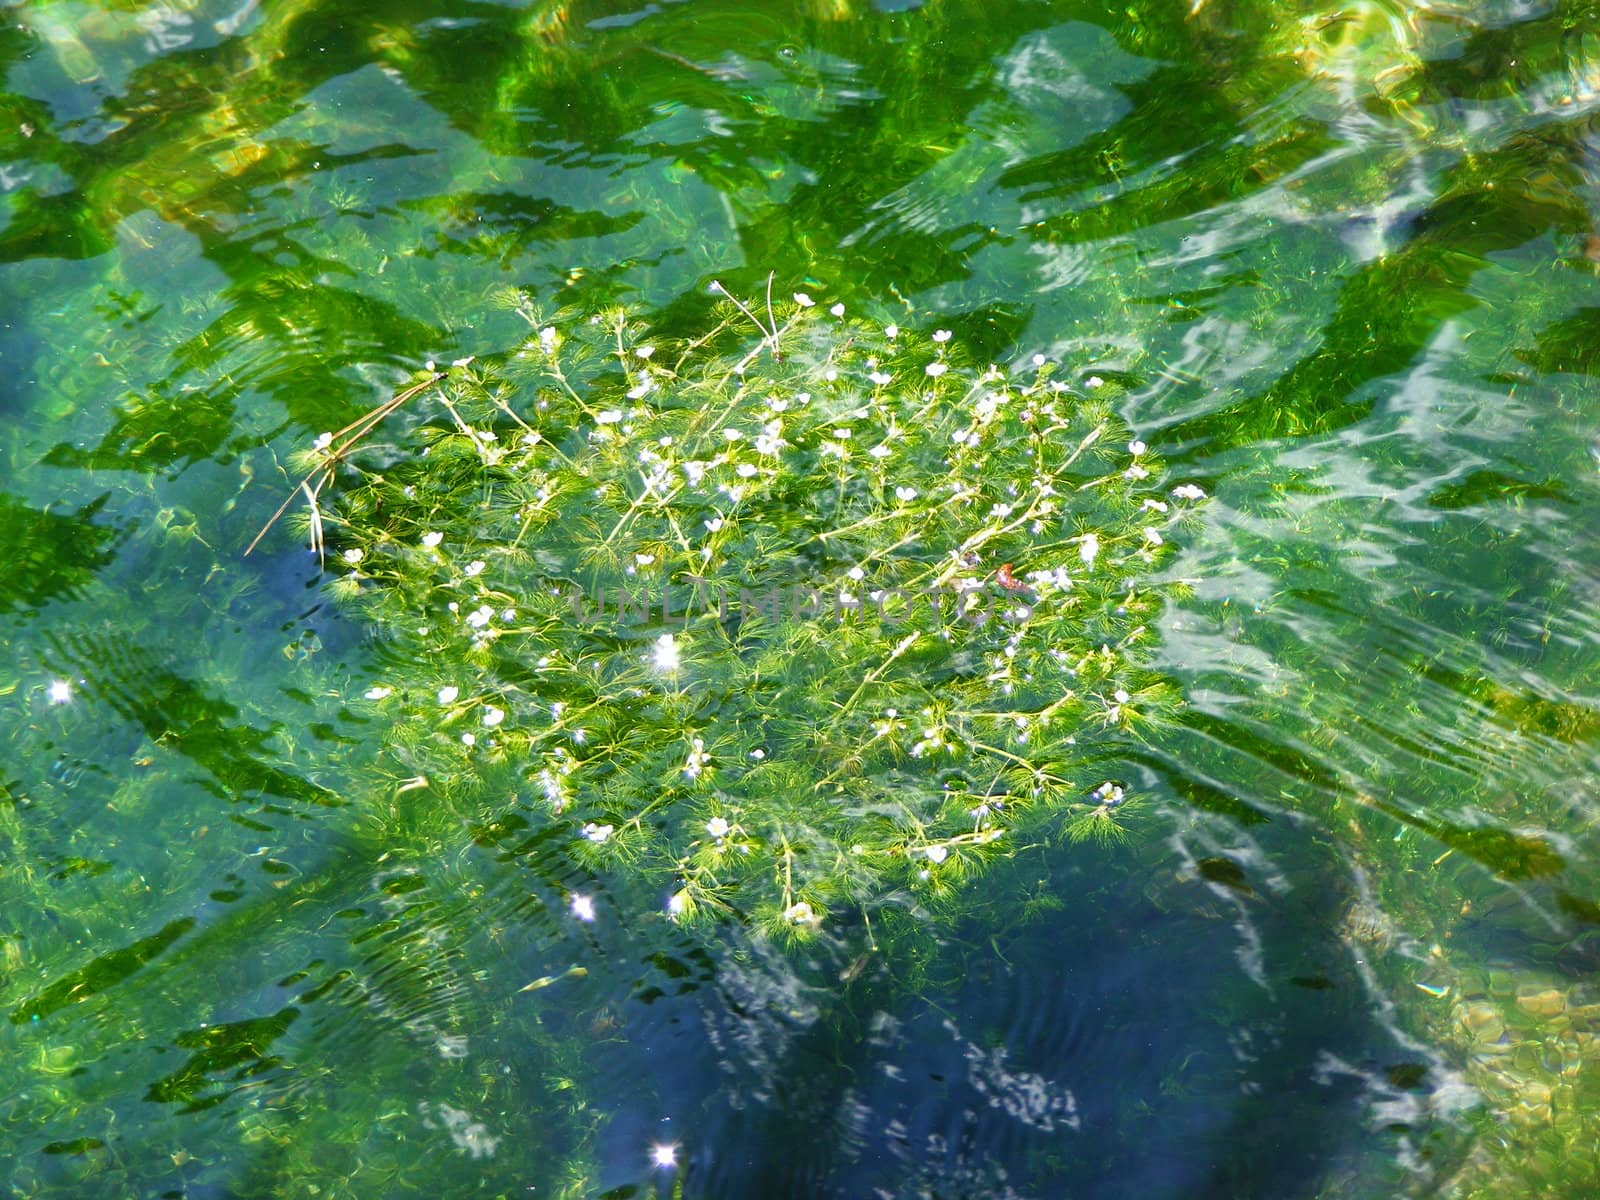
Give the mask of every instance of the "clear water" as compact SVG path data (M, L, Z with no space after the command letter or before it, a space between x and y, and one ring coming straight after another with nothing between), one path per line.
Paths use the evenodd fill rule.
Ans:
M399 5L177 1L169 4L8 3L0 36L0 453L3 457L0 833L0 1176L15 1196L843 1196L1323 1197L1589 1195L1596 1173L1596 676L1600 535L1585 517L1597 495L1600 14L1582 4L1159 6L928 3ZM384 400L421 362L505 351L527 328L496 298L508 285L584 309L620 300L665 322L696 310L712 278L753 295L767 277L909 326L947 325L987 357L1071 361L1120 388L1123 421L1212 497L1172 567L1194 590L1164 613L1157 662L1188 700L1183 721L1111 767L1141 799L1125 843L1027 846L966 889L953 916L884 950L849 919L788 950L736 925L678 928L648 884L583 873L506 822L476 826L403 786L407 773L358 705L387 648L329 598L320 564L287 523L243 556L288 489L287 455ZM601 919L572 921L565 897L592 894Z

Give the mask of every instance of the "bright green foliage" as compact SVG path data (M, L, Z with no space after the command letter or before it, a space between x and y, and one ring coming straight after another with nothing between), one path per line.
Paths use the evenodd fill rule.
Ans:
M808 300L722 311L691 341L656 334L616 313L544 316L512 296L531 329L527 342L499 363L474 362L448 374L412 450L345 493L343 533L327 532L348 571L334 587L368 614L393 651L365 699L387 722L400 785L503 802L506 794L590 864L618 864L659 879L675 917L732 912L793 936L816 929L832 908L938 896L1019 840L1066 828L1074 838L1116 836L1124 793L1103 775L1104 746L1172 713L1173 691L1138 664L1164 590L1152 571L1170 551L1166 531L1202 493L1165 484L1147 450L1117 423L1114 385L1039 360L1011 370L967 364L949 332L864 324Z

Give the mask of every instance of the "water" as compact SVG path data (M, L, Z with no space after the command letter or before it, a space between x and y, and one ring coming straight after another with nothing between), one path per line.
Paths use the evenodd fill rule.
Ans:
M1600 539L1583 515L1596 501L1595 273L1600 24L1586 5L1123 6L924 3L432 6L175 2L163 5L9 4L0 41L0 428L2 669L0 1176L16 1196L480 1195L1302 1197L1586 1195L1595 1173L1596 645ZM1123 843L1045 838L1000 860L937 912L904 906L886 928L844 911L814 941L789 949L735 923L679 928L661 914L670 885L578 863L517 809L424 790L358 698L395 653L331 595L291 521L242 554L291 487L287 456L390 396L423 361L502 353L528 334L505 290L585 310L618 300L669 325L696 321L710 279L756 296L768 278L909 328L949 327L978 358L1055 360L1107 381L1126 425L1210 496L1166 571L1193 589L1164 608L1153 663L1186 698L1182 722L1104 762L1138 799ZM402 423L363 451L377 471L413 454Z

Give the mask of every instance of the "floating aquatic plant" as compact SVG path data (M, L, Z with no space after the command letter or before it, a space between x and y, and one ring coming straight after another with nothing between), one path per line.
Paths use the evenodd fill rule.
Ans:
M793 937L817 929L835 908L939 898L997 854L1055 831L1099 841L1119 835L1127 809L1108 749L1171 715L1174 691L1140 662L1168 583L1158 582L1172 527L1204 494L1166 480L1148 448L1118 425L1114 384L1037 356L1007 368L969 362L951 331L868 323L803 295L748 304L728 298L690 338L641 325L622 312L541 314L525 296L511 297L531 333L507 355L458 367L413 404L424 417L411 448L344 491L335 595L361 607L388 643L387 666L350 698L386 721L398 789L515 805L531 826L594 868L620 867L658 879L672 918L736 914Z

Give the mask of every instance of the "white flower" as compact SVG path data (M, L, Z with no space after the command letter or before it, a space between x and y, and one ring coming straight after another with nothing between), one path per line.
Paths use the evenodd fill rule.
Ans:
M640 383L626 392L626 397L631 400L640 400L652 390L655 384L647 374Z
M588 822L582 828L581 832L585 838L597 844L606 842L614 831L614 826L610 824L599 825L593 822Z
M741 463L736 468L736 472L740 477L745 478L753 477L757 474L759 469L756 465L749 463Z
M343 560L347 563L354 565L360 562L364 557L364 551L359 548L350 548L343 552Z
M685 776L691 780L697 778L702 772L705 766L710 760L710 755L705 751L703 738L695 737L692 741L692 748L688 756L684 770Z
M792 905L783 912L784 919L795 924L803 924L816 922L817 918L811 906L807 902L801 901Z
M1144 527L1143 532L1144 539L1153 546L1159 546L1164 544L1164 539L1161 533L1153 527Z
M498 707L490 706L485 710L482 720L484 726L490 728L496 727L504 720L506 713Z
M869 449L869 454L875 458L882 459L888 457L892 452L890 448L887 444L880 444Z
M555 343L557 334L554 327L546 327L540 331L538 336L542 348L547 352L552 349Z
M832 437L839 439L848 439L852 437L852 430L846 427L839 427L832 430Z
M885 335L888 339L893 340L898 336L899 331L898 326L894 324L890 324L884 328Z
M493 618L493 610L487 605L483 605L467 616L466 621L472 628L482 628Z
M1147 497L1142 502L1142 509L1149 511L1153 511L1164 514L1168 512L1168 505L1164 502Z
M1128 444L1128 450L1130 454L1136 457L1145 453L1147 449L1146 443L1139 439L1135 439Z
M947 364L937 362L928 364L925 368L925 372L928 376L936 378L947 372L948 368Z
M437 700L440 705L448 705L453 703L458 699L460 692L459 686L450 685L440 689L437 694Z
M317 437L313 443L313 450L320 451L326 449L331 443L334 435L330 432L324 432Z
M381 700L392 694L392 688L380 685L371 688L364 694L364 698L373 701Z
M624 416L623 412L619 409L610 409L599 412L596 416L596 420L597 424L604 425L616 424L622 421Z
M897 499L904 503L914 500L918 494L916 489L909 486L902 485L895 488L895 495Z
M442 544L443 536L442 532L431 531L424 534L421 539L421 545L426 548L434 548Z
M948 855L948 848L943 845L930 845L924 849L924 853L930 862L937 864L943 863L946 859Z
M938 329L931 335L934 342L942 344L947 342L951 339L952 335L951 331L946 329Z
M648 360L656 350L653 346L638 347L634 352L637 357L642 360Z
M744 437L743 431L737 428L731 427L727 427L722 430L722 434L725 440L732 442L740 440Z
M652 663L657 670L667 673L675 673L680 667L680 650L672 634L662 634L656 640L652 654Z
M711 819L706 823L707 833L714 838L720 840L726 838L730 832L731 826L725 818L719 816Z
M724 518L720 516L710 519L704 520L703 524L707 530L713 533L719 532L724 527Z
M808 294L801 292L795 292L793 296L794 301L803 308L809 308L814 306L815 302Z
M1113 693L1113 698L1118 705L1127 704L1131 699L1130 695L1126 690L1118 689Z
M1097 534L1090 533L1085 535L1080 539L1079 552L1080 559L1086 567L1092 567L1099 552L1100 546Z
M464 569L464 574L468 577L474 577L482 573L487 564L482 560L474 560L466 565Z
M778 397L769 397L766 403L771 410L780 414L788 409L789 403L787 399Z
M830 314L837 318L842 318L845 311L845 306L841 303L834 303L829 310Z
M596 912L591 898L581 894L574 894L570 901L570 910L577 919L586 922L593 922L596 918Z
M472 747L476 745L476 735L470 732L461 733L460 739L461 743L468 747Z
M765 424L761 433L755 440L756 450L764 456L777 456L785 444L782 437L782 426L781 421L775 420Z
M1135 463L1123 472L1123 477L1131 481L1135 481L1142 480L1148 477L1149 471L1141 465Z
M682 916L689 908L689 899L685 892L680 891L673 894L669 899L667 907L669 914L674 917Z
M1085 387L1089 389L1096 389L1102 386L1104 382L1102 378L1096 375L1092 375L1085 380Z
M1035 353L1032 357L1032 364L1037 367L1044 365L1046 360L1044 355Z
M889 384L892 380L892 376L886 372L878 371L873 371L868 376L869 380L875 384L881 386Z
M1204 490L1194 484L1184 484L1172 489L1171 495L1180 499L1197 501L1205 498L1206 494Z

